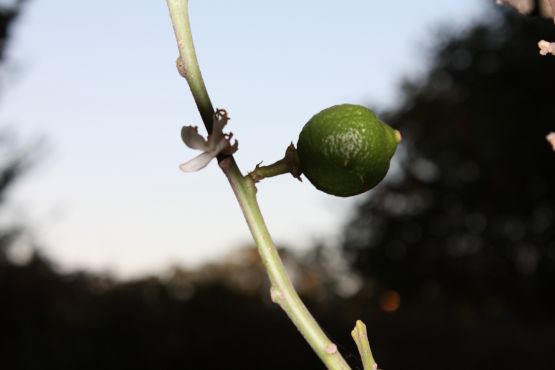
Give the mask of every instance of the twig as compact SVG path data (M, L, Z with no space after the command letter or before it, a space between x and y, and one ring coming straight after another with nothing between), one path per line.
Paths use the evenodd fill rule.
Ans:
M361 357L364 370L378 370L377 362L376 363L372 354L367 335L366 325L361 321L357 320L355 327L351 333L352 336L356 344Z
M329 340L302 302L286 273L276 248L267 229L256 198L256 187L253 179L248 176L243 176L232 156L219 155L218 158L220 167L226 175L238 200L271 282L271 297L287 314L328 369L339 370L351 369L338 351L336 345ZM188 0L166 0L169 10L179 50L181 60L177 63L181 74L185 76L208 132L212 132L212 118L214 111L199 69L190 29L188 10ZM284 353L282 348L275 348L275 354Z

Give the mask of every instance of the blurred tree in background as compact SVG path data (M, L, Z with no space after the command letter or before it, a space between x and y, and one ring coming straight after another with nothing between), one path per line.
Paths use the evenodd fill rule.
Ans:
M2 212L4 208L7 193L27 167L28 163L26 152L16 147L12 141L13 137L11 133L3 127L0 131L0 217L4 216ZM10 27L21 11L24 1L19 0L15 2L12 6L0 6L0 68L2 68L5 57L5 53L7 42L9 38ZM13 225L0 225L0 264L5 263L6 257L6 250L14 241L21 232L20 227Z
M539 57L535 44L539 38L555 39L552 21L526 18L496 9L488 21L455 36L445 32L434 52L428 72L418 80L405 83L403 100L386 117L404 133L400 169L361 202L344 232L343 252L361 279L360 290L336 251L320 247L300 258L282 249L285 261L308 306L355 368L361 369L349 332L357 318L366 321L372 346L381 368L388 370L552 369L555 362L555 291L555 201L555 157L544 137L555 125L554 95L555 59ZM81 273L61 273L39 252L23 263L15 263L6 252L25 228L0 226L0 369L15 369L322 369L322 365L278 307L270 302L265 274L254 247L245 248L225 260L190 271L175 266L164 275L120 283L106 276ZM7 138L0 141L0 214L5 211L5 193L27 166L26 156L12 149ZM1 57L9 25L20 8L19 2L13 10L0 13Z
M555 156L544 136L555 129L555 58L539 57L536 44L540 38L555 39L555 29L552 20L525 18L511 11L495 10L498 21L475 26L466 33L442 37L428 72L420 80L405 82L403 100L399 107L386 115L386 121L400 129L404 137L400 170L359 205L353 218L346 229L343 247L355 268L374 284L378 292L397 291L405 303L426 303L449 306L462 305L489 315L555 316Z

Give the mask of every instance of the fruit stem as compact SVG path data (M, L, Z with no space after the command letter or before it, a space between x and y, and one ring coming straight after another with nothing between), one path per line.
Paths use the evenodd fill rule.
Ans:
M256 183L265 178L272 177L284 174L289 173L300 181L302 181L300 177L302 173L297 152L292 142L286 150L284 157L278 161L267 166L261 166L258 164L254 170L247 175L249 177Z
M220 155L218 159L220 167L227 177L236 196L255 242L271 283L271 299L283 309L327 368L333 370L346 370L350 368L337 349L336 345L329 340L301 300L294 288L288 276L267 228L257 202L255 181L249 176L243 176L233 157ZM188 10L188 0L166 0L169 10L181 58L178 64L188 83L207 130L211 133L212 125L213 108L199 69L190 29ZM281 347L275 349L275 353L284 353Z

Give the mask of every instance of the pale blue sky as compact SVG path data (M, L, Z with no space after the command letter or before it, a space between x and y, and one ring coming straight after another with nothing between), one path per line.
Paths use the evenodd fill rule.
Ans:
M0 127L12 126L24 141L43 136L48 142L44 157L12 194L12 207L34 226L36 238L42 243L45 252L64 268L104 269L123 276L159 271L170 264L194 265L230 252L234 248L251 242L249 233L229 186L214 162L198 174L179 173L178 164L197 154L183 145L178 134L183 123L202 126L185 82L175 71L176 47L165 1L109 1L31 0L15 29L9 52L9 68L17 74L3 77L7 86L0 104ZM431 40L440 23L460 27L482 14L483 0L409 2L400 0L378 1L349 0L341 1L229 1L191 0L191 20L200 64L215 107L226 108L232 118L229 127L241 144L236 159L245 173L263 159L266 163L280 158L289 142L295 141L302 126L313 114L330 105L349 102L384 106L393 104L401 75L415 75L422 70ZM314 190L307 180L301 184L288 177L266 180L259 185L259 201L276 242L299 248L316 239L332 240L356 200L332 197Z

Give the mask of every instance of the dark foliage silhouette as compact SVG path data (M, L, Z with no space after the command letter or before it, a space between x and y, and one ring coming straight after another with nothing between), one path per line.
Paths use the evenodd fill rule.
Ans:
M443 325L446 329L441 349L452 354L451 360L458 356L452 345L467 349L461 362L444 364L445 368L547 368L547 358L553 361L552 351L555 303L555 156L544 136L555 128L555 88L555 59L538 56L537 39L555 39L555 29L552 20L523 17L512 12L495 9L500 21L476 25L467 32L456 35L445 33L437 48L428 72L419 80L404 83L403 103L386 115L386 121L400 129L405 138L399 171L361 202L345 230L343 248L355 269L364 276L374 301L392 291L399 293L402 303L398 314L421 310L420 320L425 320L430 327L427 332L397 340L398 345L410 346ZM436 356L425 350L428 368L442 368ZM488 347L476 338L493 336ZM390 364L396 368L402 368L393 357ZM498 350L506 351L506 357L499 356ZM526 331L529 340L520 341ZM478 352L481 346L488 356ZM502 340L500 332L508 336Z
M0 210L2 210L5 201L5 197L7 193L27 167L28 163L27 153L18 149L14 149L10 142L11 136L5 129L0 132ZM16 2L11 6L0 6L0 63L4 60L5 51L10 32L10 27L21 11L24 1L21 0ZM11 225L0 228L0 265L5 261L5 255L7 247L13 243L21 231L19 227Z
M406 83L404 101L400 108L388 114L388 120L401 129L405 139L401 172L358 206L356 215L346 230L345 250L351 255L354 267L376 281L380 289L394 289L400 292L404 300L412 302L467 303L503 313L554 316L555 297L552 293L555 285L555 156L545 139L546 134L555 128L555 89L550 88L555 82L555 58L539 57L534 40L555 37L555 29L551 20L524 18L506 11L500 24L476 26L466 34L446 39L439 47L430 70L422 81Z

